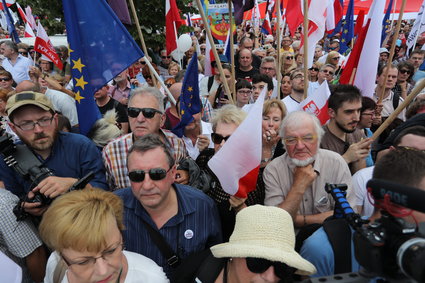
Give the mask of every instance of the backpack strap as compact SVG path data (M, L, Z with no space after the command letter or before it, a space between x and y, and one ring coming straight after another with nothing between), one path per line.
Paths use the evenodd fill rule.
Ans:
M398 106L400 101L400 97L398 93L399 92L393 92L393 105L394 111Z
M208 93L209 93L211 89L214 82L214 74L212 77L211 75L208 79L207 89Z
M334 255L334 274L347 273L352 271L351 250L352 232L348 223L345 219L341 218L339 219L332 219L326 220L323 224L324 231L325 231L333 249Z

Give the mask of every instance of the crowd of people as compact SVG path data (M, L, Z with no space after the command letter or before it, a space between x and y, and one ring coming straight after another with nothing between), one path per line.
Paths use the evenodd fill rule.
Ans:
M80 134L68 47L54 47L65 67L59 70L49 58L36 54L32 46L5 40L0 42L0 117L2 137L27 146L37 161L37 166L50 169L48 174L36 182L16 170L7 157L10 153L0 149L0 251L22 267L22 282L220 282L236 283L259 282L290 282L304 278L359 271L361 267L350 248L336 251L327 227L339 225L332 223L336 201L324 189L326 184L347 184L346 200L358 214L373 221L381 216L367 190L366 183L373 178L384 179L400 185L425 189L425 92L418 95L376 140L371 138L373 134L404 100L425 74L424 52L419 41L415 49L406 56L406 39L411 25L405 22L399 38L389 37L381 49L377 74L375 94L363 94L356 86L339 84L342 67L350 50L340 55L340 35L323 38L316 47L313 66L308 69L308 77L304 76L303 55L300 51L300 33L284 36L279 47L273 34L256 38L253 33L240 27L235 37L238 48L234 56L235 80L230 60L219 50L224 77L220 74L217 61L206 62L206 35L202 26L195 27L192 46L178 63L164 48L150 49L150 56L140 59L93 94L102 117L86 136ZM256 184L246 198L229 195L207 163L221 149L243 121L264 88L267 89L262 116L261 164ZM183 137L179 138L171 131L181 120L180 99L185 69L197 50L198 56L200 111L184 129ZM329 121L323 125L315 115L300 110L302 100L313 95L326 80L331 92L328 102ZM154 79L145 60L149 59L177 103L171 103L162 85ZM83 190L70 191L78 181L89 174L93 176ZM417 225L425 219L421 212L413 212L405 220ZM342 253L352 260L350 266L342 268L334 261ZM234 93L225 91L223 77L229 86L235 84ZM389 48L396 41L395 57L389 58ZM204 75L206 64L211 64L212 76ZM350 233L347 244L351 247L352 238Z

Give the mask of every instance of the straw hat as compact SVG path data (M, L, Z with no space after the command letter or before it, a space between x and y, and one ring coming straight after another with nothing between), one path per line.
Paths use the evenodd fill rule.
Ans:
M243 258L250 257L261 258L273 261L282 262L292 267L297 269L297 274L304 275L314 274L317 270L311 263L304 259L294 250L295 244L295 236L292 218L286 211L281 208L257 205L253 205L242 210L237 214L235 228L228 242L211 247L211 251L216 258L234 257Z

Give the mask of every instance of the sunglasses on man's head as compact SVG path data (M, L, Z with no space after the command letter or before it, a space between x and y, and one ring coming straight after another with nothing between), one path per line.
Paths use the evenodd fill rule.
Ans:
M282 279L289 276L295 272L295 268L293 268L281 262L273 262L266 259L258 258L252 258L248 257L247 259L246 257L246 264L248 269L253 273L259 274L263 273L272 266L274 267L274 271L275 275L281 279Z
M129 107L128 110L128 115L129 117L134 118L138 117L140 113L142 113L144 117L150 119L154 117L156 113L162 114L162 112L156 109L152 108L143 108Z
M216 133L212 133L211 136L212 140L214 144L221 144L223 140L226 141L227 141L230 136L230 135L225 137L221 135Z
M158 181L164 179L169 171L173 168L171 166L170 169L166 170L162 168L153 168L148 171L140 170L134 170L128 173L128 176L131 182L143 182L145 179L145 175L149 173L149 178L154 181Z

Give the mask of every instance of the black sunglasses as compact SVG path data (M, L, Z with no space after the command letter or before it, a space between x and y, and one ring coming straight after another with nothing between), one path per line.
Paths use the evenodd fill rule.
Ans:
M319 71L319 68L316 68L313 67L309 68L309 70L313 70L317 72Z
M292 275L295 271L295 268L293 268L281 262L273 262L265 259L259 258L248 258L250 257L246 258L246 264L248 269L253 273L259 274L263 273L273 265L274 269L275 275L281 279L285 278Z
M161 56L162 59L166 59L167 58L168 59L172 57L170 56Z
M226 141L227 141L230 136L231 135L224 137L221 135L216 133L212 133L211 136L212 140L214 144L221 144L223 140Z
M8 81L12 80L9 78L0 78L0 82Z
M132 118L135 118L139 116L140 112L142 112L143 116L146 118L150 119L154 117L156 113L162 114L162 112L156 109L152 108L143 108L129 107L128 110L128 116Z
M287 60L291 60L295 58L292 56L287 56L286 58Z
M400 70L398 71L402 74L407 74L405 73L409 74L412 73L408 70Z
M158 181L164 179L169 171L173 168L171 167L167 170L166 170L162 168L153 168L146 172L147 171L141 170L135 170L128 173L128 176L131 182L144 182L146 173L148 173L151 180L156 181Z

